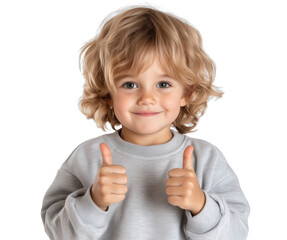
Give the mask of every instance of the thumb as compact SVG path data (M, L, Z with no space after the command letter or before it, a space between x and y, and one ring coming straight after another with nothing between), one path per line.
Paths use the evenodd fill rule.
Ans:
M192 145L189 145L185 150L183 154L183 169L193 169L193 164L192 159L193 149L194 149Z
M113 163L112 164L112 159L111 152L107 144L103 143L101 143L100 146L100 148L102 156L103 161L102 165L112 165Z

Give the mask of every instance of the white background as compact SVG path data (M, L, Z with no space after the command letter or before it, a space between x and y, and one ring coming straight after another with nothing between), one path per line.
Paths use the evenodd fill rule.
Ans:
M1 1L0 8L1 40L0 49L0 92L1 116L0 120L1 198L0 210L1 216L1 239L47 239L41 220L40 213L43 196L53 179L59 167L77 145L86 140L104 134L96 126L92 120L88 120L79 112L78 105L84 81L79 68L78 58L81 46L95 35L102 20L113 11L132 4L146 4L141 1L86 1L53 1ZM286 28L287 16L283 1L173 1L153 1L153 6L186 19L199 30L202 36L204 49L215 62L217 69L215 85L220 86L225 93L222 99L211 101L206 113L202 118L196 132L188 136L204 139L214 144L222 151L239 178L241 186L251 206L251 212L249 220L249 240L268 239L283 239L286 234L286 175L286 115L286 70L287 44Z

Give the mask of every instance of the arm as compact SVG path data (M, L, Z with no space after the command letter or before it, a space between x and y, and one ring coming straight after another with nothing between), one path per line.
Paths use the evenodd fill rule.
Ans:
M107 220L107 213L95 205L90 194L90 188L84 188L79 180L73 174L62 168L58 172L54 181L48 190L44 198L41 213L46 232L51 239L97 239L105 232Z
M213 240L217 239L222 240L243 240L247 238L248 230L248 226L247 221L249 213L249 205L241 190L237 179L235 175L228 176L221 182L211 190L209 192L205 192L206 198L206 203L202 211L196 216L192 217L191 213L186 211L187 223L185 231L188 238L193 240L200 239Z
M223 155L218 150L216 159L215 156L210 162L205 163L208 167L203 172L199 166L198 171L199 181L206 197L205 205L201 212L194 217L190 212L186 211L187 222L185 230L186 236L188 239L197 240L244 240L247 238L248 230L248 222L247 222L250 210L249 205L240 187L238 179L236 175L228 165Z

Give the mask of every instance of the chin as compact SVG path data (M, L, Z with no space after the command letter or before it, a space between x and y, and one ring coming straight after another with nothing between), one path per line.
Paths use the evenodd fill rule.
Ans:
M148 135L157 133L165 129L166 128L165 126L161 127L147 126L141 126L140 128L134 129L129 129L132 131L136 133L137 134L144 135Z

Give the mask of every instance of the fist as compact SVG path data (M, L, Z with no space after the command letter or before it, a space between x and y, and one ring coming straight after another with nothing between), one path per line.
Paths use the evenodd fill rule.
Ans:
M124 167L117 165L113 165L112 160L111 152L109 148L105 143L101 143L100 148L103 162L97 173L96 178L93 185L91 189L91 196L96 205L102 209L102 210L106 211L108 207L114 203L123 201L128 190L127 185L127 179L126 170Z
M177 206L183 209L188 210L194 215L198 214L201 211L205 204L205 195L201 189L195 172L193 168L192 161L193 146L188 146L185 150L183 156L183 167L181 168L173 169L168 173L169 177L166 182L166 193L168 196L168 202L172 205Z

